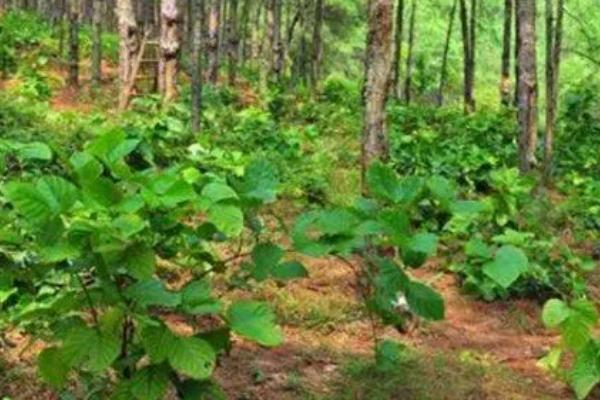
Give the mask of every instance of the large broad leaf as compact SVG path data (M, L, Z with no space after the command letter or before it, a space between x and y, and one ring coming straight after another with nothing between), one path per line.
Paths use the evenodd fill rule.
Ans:
M209 222L213 223L221 232L230 237L238 236L242 232L244 225L244 218L242 210L238 206L227 204L223 204L217 203L210 207L207 214Z
M181 305L185 313L197 315L218 313L221 308L221 302L213 297L212 296L212 292L210 284L207 280L197 280L189 283L181 292Z
M446 209L450 209L457 196L455 189L451 185L450 181L440 176L434 176L429 178L426 184L433 197Z
M126 252L122 261L127 273L138 280L150 279L154 274L156 263L156 257L153 250L149 247L143 244L136 244L129 247Z
M61 350L59 348L51 347L42 351L38 357L38 371L41 378L46 382L56 388L61 388L66 384L70 367L64 360Z
M45 177L38 180L36 184L13 182L6 185L3 190L6 197L11 202L18 212L34 224L43 224L52 218L57 216L71 208L77 199L78 195L76 187L69 182L59 177Z
M542 315L542 319L545 325L550 328L553 328L558 326L566 320L569 316L571 312L567 304L560 300L556 299L550 299L543 307Z
M231 187L224 183L218 182L213 182L205 186L200 194L212 203L214 203L225 200L235 199L239 198L237 194Z
M171 307L172 308L178 306L181 302L181 295L167 290L161 281L153 279L150 280L140 281L128 287L125 291L125 295L142 307L153 306Z
M106 335L92 328L84 327L74 327L67 335L64 341L62 349L62 356L67 365L81 365L85 368L93 372L100 372L105 370L118 358L120 351L120 343L119 339L110 335Z
M130 389L132 395L139 400L158 400L163 399L169 383L169 371L162 366L148 366L136 372L131 380Z
M152 362L158 364L163 363L173 351L176 339L173 333L167 328L163 326L152 326L150 327L146 327L142 332L142 342L145 349Z
M228 398L226 393L215 383L209 380L205 381L187 380L182 383L178 388L182 396L182 400L227 400Z
M273 270L271 274L273 278L277 280L284 281L308 277L308 272L304 265L297 261L291 261L287 262L284 262L280 264Z
M429 257L435 254L437 249L438 240L437 236L431 233L422 232L415 235L406 241L402 246L402 256L403 260L407 265L415 268L423 265L427 259Z
M253 162L247 167L243 178L239 186L239 193L245 198L253 202L257 202L266 203L274 201L276 199L279 182L275 168L267 160L258 160Z
M502 247L496 254L495 259L491 262L485 264L483 268L483 272L494 281L505 289L509 288L528 268L528 258L522 250L511 245L507 245Z
M379 162L375 162L367 169L366 180L370 194L380 199L395 203L402 199L402 188L397 175L391 168Z
M231 327L234 332L241 336L254 341L264 346L271 347L279 345L283 342L283 335L280 327L275 324L275 315L264 303L253 301L241 301L233 304L229 309L227 315L228 320Z
M439 293L427 286L419 282L411 281L408 285L405 295L411 311L424 318L431 320L440 320L444 318L445 312L444 301Z
M48 161L52 159L52 152L49 146L43 143L39 142L32 142L30 143L20 143L15 146L17 154L17 157L23 160L39 160Z
M212 346L205 341L195 337L177 337L168 358L171 365L175 370L185 375L195 379L206 379L211 376L216 364L216 354Z
M600 350L596 344L591 342L578 353L570 375L570 380L578 399L583 400L588 396L594 387L600 383L599 356Z
M272 272L277 266L283 257L284 255L284 250L280 247L272 243L262 243L255 247L252 252L252 259L254 263L254 268L252 272L252 275L256 280L261 281L270 277Z

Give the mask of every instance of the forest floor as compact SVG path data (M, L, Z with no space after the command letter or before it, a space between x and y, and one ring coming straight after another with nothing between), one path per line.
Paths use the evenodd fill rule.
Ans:
M545 373L536 363L559 339L544 329L540 321L541 306L535 302L523 300L488 303L467 297L460 293L454 275L444 272L444 259L433 260L416 274L439 290L446 302L446 318L443 322L423 323L408 333L402 334L391 328L384 331L382 336L407 344L409 349L405 363L395 372L379 372L373 366L373 327L357 294L355 276L345 265L334 259L303 259L310 273L310 278L279 287L273 284L263 284L255 294L270 302L276 309L287 339L281 347L267 350L240 340L235 343L231 354L223 358L216 378L233 400L335 400L356 399L373 400L396 399L400 400L533 399L569 399L573 397L565 384ZM43 347L42 343L33 343L22 333L12 331L7 336L14 346L0 345L0 398L15 400L50 400L59 399L35 379L35 357ZM57 92L50 102L54 109L86 113L97 107L94 94L79 95L68 89ZM252 92L246 96L252 101Z

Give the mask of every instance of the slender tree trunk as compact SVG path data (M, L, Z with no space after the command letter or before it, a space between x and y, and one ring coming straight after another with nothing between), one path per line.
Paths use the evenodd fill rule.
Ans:
M514 5L515 35L515 39L514 62L515 63L514 70L515 75L514 98L514 106L518 109L518 92L519 88L518 83L520 80L519 54L520 50L520 32L519 27L520 25L517 0L513 0L515 1Z
M159 90L166 102L173 100L177 95L177 83L176 81L178 69L178 59L181 47L181 36L180 31L181 19L181 15L177 6L177 0L162 0L161 9L161 26L160 49L159 74Z
M413 56L414 51L415 29L416 18L417 8L417 1L413 0L411 7L411 13L409 25L408 50L407 58L406 63L406 72L404 92L404 100L406 104L410 104L411 100L412 82Z
M218 80L219 64L219 33L221 5L221 0L210 0L208 41L207 45L208 59L208 79L211 84L216 85Z
M191 50L192 48L192 68L191 72L192 86L192 130L195 132L200 132L201 128L202 90L202 73L203 57L202 53L203 41L203 25L205 17L204 14L204 0L192 0L192 11L189 17L193 22Z
M100 85L102 78L101 66L102 60L102 27L105 2L101 0L94 0L93 5L93 23L92 58L92 80L95 86Z
M510 77L511 57L512 21L513 9L513 0L505 0L504 13L503 40L503 46L501 68L501 74L500 87L501 101L502 105L507 106L511 103Z
M404 0L398 0L396 7L395 25L394 46L394 53L392 69L392 77L391 86L394 95L398 100L401 96L401 86L400 73L402 54L402 47L404 24Z
M519 166L522 173L530 171L536 165L535 154L537 142L537 84L536 61L536 0L517 0L517 10L519 17L519 71L518 94L518 118L520 127L519 148Z
M239 51L239 42L240 44L238 28L238 0L230 0L229 9L228 34L228 41L229 47L228 51L229 61L229 65L228 78L230 86L234 86L237 78L237 70Z
M323 55L322 28L323 28L324 8L325 3L324 0L315 0L315 9L314 26L312 38L312 50L311 73L311 83L313 92L316 92L321 78L321 70Z
M466 114L475 111L474 87L475 69L475 41L476 30L475 26L476 22L476 0L471 0L470 18L467 7L466 0L460 0L460 13L461 29L463 45L463 58L464 80L464 106Z
M388 139L386 129L386 115L385 111L391 76L393 31L393 0L369 0L368 9L368 31L365 64L365 78L363 90L363 100L365 105L362 144L362 155L361 160L363 176L363 186L365 172L371 163L376 159L386 158L388 153Z
M444 47L442 59L442 64L440 76L440 82L438 92L437 100L438 106L442 106L444 102L444 90L446 85L447 79L447 71L448 57L453 29L457 6L458 0L454 0L451 10L450 10L448 27Z
M128 89L135 78L132 74L134 61L139 49L138 30L133 4L131 0L118 0L116 9L118 21L118 26L120 43L119 52L119 79L120 83L119 106L121 110L126 108L128 104L130 94Z
M546 0L546 103L546 123L544 147L544 179L545 183L549 182L552 173L553 153L553 147L556 124L556 115L558 107L558 91L559 75L561 56L562 36L564 12L564 0L558 0L556 7L556 20L554 13L554 5L552 0Z
M272 0L273 22L273 28L271 40L272 57L271 72L274 78L278 81L280 81L283 73L284 63L283 57L284 53L281 28L282 24L282 0Z
M68 16L69 24L69 58L68 56L69 72L67 82L70 86L75 87L79 85L79 27L80 7L81 5L79 0L69 0L69 12Z

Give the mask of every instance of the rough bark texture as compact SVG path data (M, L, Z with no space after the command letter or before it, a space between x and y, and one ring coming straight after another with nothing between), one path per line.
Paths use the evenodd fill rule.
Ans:
M117 6L116 10L117 14L120 43L119 58L119 79L120 83L119 106L120 110L126 108L129 100L129 91L126 89L130 86L130 82L134 79L133 72L134 61L139 49L138 27L136 21L132 0L117 0Z
M366 170L373 160L387 157L388 149L388 141L386 129L386 115L385 110L390 81L392 60L393 23L392 19L393 11L393 0L370 0L368 10L368 31L365 64L365 78L363 90L363 96L365 108L362 144L362 159L361 159L363 175Z
M69 0L68 20L69 22L69 54L68 58L69 70L67 82L70 86L78 86L79 82L79 27L80 5L80 0Z
M269 20L273 21L269 23L270 30L271 64L271 73L274 78L279 81L282 75L284 66L284 58L283 60L284 52L281 30L282 14L282 5L281 0L270 0L269 13Z
M438 90L437 101L438 106L442 106L444 102L444 89L446 85L447 79L447 73L448 57L453 30L458 0L454 0L449 16L449 20L448 25L442 58L442 63L440 77L440 81Z
M537 84L536 61L536 0L518 0L517 5L519 24L519 57L518 106L518 118L520 127L519 146L519 167L522 174L530 171L535 165L535 151L537 143Z
M408 50L407 58L406 63L406 73L404 91L404 100L406 104L410 104L411 100L412 82L413 56L414 51L415 29L416 18L417 8L417 1L413 0L411 7L411 13L409 25Z
M204 0L192 0L192 10L191 14L193 23L192 26L192 41L191 45L192 55L192 68L191 72L192 86L192 128L194 132L199 132L201 128L202 84L202 56L203 34L202 36L204 17Z
M95 85L99 85L101 83L102 75L101 71L102 53L102 26L105 7L105 2L102 0L94 0L93 5L92 43L91 66L92 66L91 70L92 80Z
M511 59L511 47L512 25L513 4L513 0L505 0L504 11L503 40L503 47L501 65L501 72L500 89L501 101L503 105L508 106L511 100L510 75Z
M466 0L460 0L460 15L463 50L464 98L464 106L466 114L474 111L476 106L474 95L475 71L475 60L476 26L476 0L471 0L471 4L470 13L467 7Z
M228 81L231 86L235 85L237 74L237 68L239 52L239 44L240 42L238 28L238 0L229 0L229 14L227 32L228 30L228 46L229 44L228 53L229 62L228 75Z
M546 124L544 146L544 178L545 182L549 181L552 171L554 137L556 125L556 114L558 106L558 86L560 65L564 11L564 0L558 0L556 7L556 15L554 12L554 0L546 0Z
M394 53L392 69L392 77L391 86L394 95L398 100L401 96L401 88L400 71L402 55L402 46L404 26L404 6L405 8L404 0L398 0L396 7L395 22L394 47Z
M176 0L162 0L161 9L161 26L160 49L159 72L159 90L166 102L170 101L177 96L177 85L176 81L178 69L178 58L181 47L181 35L180 31L181 17Z
M208 61L208 79L212 84L216 84L218 80L219 64L219 33L221 6L221 0L210 0L210 5L208 27L208 41L207 45Z
M314 26L312 38L312 49L311 72L311 80L313 91L316 91L321 78L321 71L323 55L323 48L322 33L324 13L324 0L316 0L315 5L315 9Z

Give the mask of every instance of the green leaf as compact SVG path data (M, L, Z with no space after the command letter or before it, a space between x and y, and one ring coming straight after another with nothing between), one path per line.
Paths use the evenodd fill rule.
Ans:
M405 294L410 310L422 317L431 320L440 320L444 319L445 313L444 301L439 293L427 286L419 282L410 281Z
M182 400L227 400L228 398L226 393L215 383L211 381L205 381L187 380L182 383L179 389L182 394Z
M170 330L163 326L153 326L147 327L142 331L142 342L147 354L153 363L159 364L164 362L172 352L176 338Z
M176 371L195 379L206 379L211 376L216 364L216 354L210 344L201 339L193 337L177 337L171 352L168 356L170 364Z
M434 176L428 179L426 184L433 197L446 209L450 209L457 196L455 189L451 186L450 181L440 176Z
M154 251L146 245L142 244L135 244L127 249L124 259L122 261L128 274L139 280L143 280L150 279L154 274L156 263L156 257Z
M117 218L112 222L112 226L117 229L122 239L127 239L136 234L140 232L146 227L146 223L141 217L136 214L125 214L127 215L122 215Z
M476 257L485 260L492 259L493 255L492 249L482 240L477 238L472 238L466 243L465 248L465 254L470 257Z
M169 307L172 308L178 306L181 302L181 298L180 294L166 290L162 282L155 279L149 279L151 280L140 281L128 287L125 291L126 296L137 303L140 307L155 306Z
M594 343L590 343L578 353L570 375L570 380L578 399L583 400L588 396L594 387L600 383L599 358L599 350Z
M383 371L393 371L399 368L402 362L407 359L407 348L405 345L389 340L384 340L377 343L375 351L376 363L378 368Z
M283 342L283 335L280 327L275 324L275 315L264 303L253 301L240 301L233 304L229 309L227 315L231 328L234 332L241 336L254 341L264 346L271 347L277 346Z
M67 383L70 367L64 360L60 349L54 347L50 347L43 350L38 357L38 371L41 378L46 382L56 388L60 389Z
M39 160L48 161L52 159L52 152L49 146L43 143L39 142L32 142L28 143L20 143L17 147L17 157L24 160Z
M96 158L89 154L84 152L79 152L72 155L70 159L70 162L81 183L86 182L93 182L97 180L101 175L104 169L102 165Z
M110 335L105 335L92 328L84 327L79 326L71 329L64 341L62 351L65 362L69 365L79 365L83 364L84 368L88 369L92 372L100 372L106 370L118 358L120 351L120 342L117 338Z
M242 211L238 206L226 204L221 204L217 203L210 207L207 213L208 220L216 226L221 232L230 237L236 237L242 232L244 225L244 216Z
M394 170L378 161L371 164L366 173L366 180L369 191L370 194L380 199L395 203L399 201L402 197L402 190L400 182L397 175Z
M567 304L560 300L556 299L551 299L547 301L543 308L542 315L542 319L545 325L550 328L554 328L558 326L562 323L568 318L570 314L570 310Z
M130 391L137 400L158 400L163 399L169 384L169 379L168 370L161 366L148 366L136 372L131 381Z
M419 267L424 264L428 257L433 256L437 250L438 240L436 235L429 233L418 233L412 237L405 243L402 246L402 257L404 262L411 267Z
M284 250L280 247L272 243L264 243L256 246L252 252L252 258L254 263L254 267L252 271L252 276L258 281L262 281L268 279L284 255Z
M485 264L483 268L483 272L494 281L505 289L509 288L528 268L528 258L522 250L511 245L507 245L502 247L496 254L495 259L491 262Z
M308 272L306 268L300 262L296 261L291 261L282 263L275 267L271 274L274 279L284 281L308 277Z
M210 183L204 187L201 193L202 196L207 198L211 203L215 203L220 201L233 199L237 199L238 197L237 193L229 186L226 184L218 182Z
M252 201L257 201L263 203L273 202L276 199L279 182L275 168L267 160L255 160L247 167L239 188L240 194L244 197Z
M182 307L186 313L197 315L219 313L221 306L221 302L218 300L212 297L212 292L210 284L207 280L201 280L203 279L190 282L181 292L182 301L181 302Z

